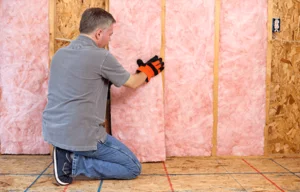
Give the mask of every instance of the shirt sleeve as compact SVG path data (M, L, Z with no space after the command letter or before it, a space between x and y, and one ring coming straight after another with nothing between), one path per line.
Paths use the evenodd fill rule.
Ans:
M101 67L101 72L100 72L102 77L109 80L110 81L117 87L124 85L129 78L130 77L130 73L126 70L124 68L116 59L112 54L108 52L102 66Z

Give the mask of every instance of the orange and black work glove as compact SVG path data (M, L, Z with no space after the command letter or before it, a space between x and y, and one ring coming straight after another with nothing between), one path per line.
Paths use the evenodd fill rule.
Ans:
M158 58L158 56L154 56L154 57L150 59L150 60L145 63L141 60L137 60L137 65L138 63L139 67L137 70L137 73L142 72L143 72L147 75L146 82L149 82L151 78L157 75L162 71L164 70L164 61L163 63L162 58Z

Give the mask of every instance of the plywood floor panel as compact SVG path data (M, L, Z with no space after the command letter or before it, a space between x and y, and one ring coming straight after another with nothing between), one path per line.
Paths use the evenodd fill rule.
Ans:
M137 179L131 180L91 180L85 177L77 177L71 185L67 186L57 186L53 184L53 171L52 159L49 155L41 156L26 156L2 155L0 158L0 191L8 192L9 191L17 191L37 192L41 191L50 192L76 192L82 191L87 192L138 192L259 192L296 192L300 191L300 172L299 170L300 158L278 158L274 159L270 158L229 158L177 157L167 158L166 162L152 163L142 163L142 173Z

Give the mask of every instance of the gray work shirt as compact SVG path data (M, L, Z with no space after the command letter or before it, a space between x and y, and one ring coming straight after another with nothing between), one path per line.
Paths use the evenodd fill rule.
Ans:
M67 47L59 49L54 56L51 63L49 84L48 91L48 102L43 113L43 137L47 142L64 149L72 151L83 151L96 150L98 140L105 141L107 134L105 128L99 124L105 122L106 105L107 99L109 80L117 87L121 86L130 78L130 73L124 69L116 59L107 50L98 47L92 39L83 35L79 35L77 39L71 42Z

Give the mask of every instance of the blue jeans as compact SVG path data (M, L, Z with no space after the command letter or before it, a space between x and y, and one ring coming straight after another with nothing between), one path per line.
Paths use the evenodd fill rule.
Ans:
M97 150L93 151L74 151L74 156L72 164L72 178L80 175L84 175L90 178L97 179L133 179L140 175L141 171L141 164L133 153L122 143L115 138L108 134L105 142L98 142L97 146Z

